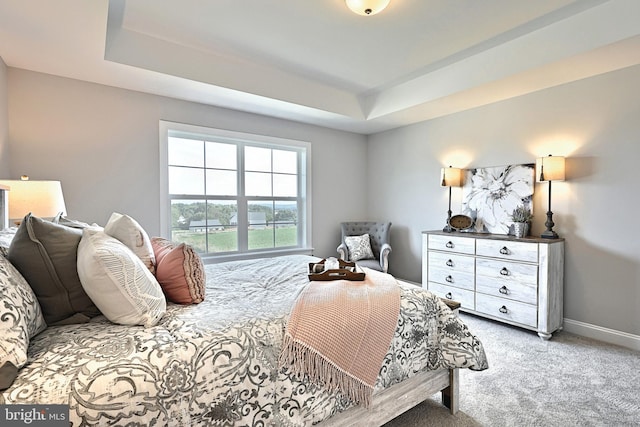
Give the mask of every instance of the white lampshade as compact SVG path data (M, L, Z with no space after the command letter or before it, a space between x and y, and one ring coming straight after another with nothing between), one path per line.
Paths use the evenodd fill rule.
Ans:
M52 218L61 212L66 214L66 208L60 181L47 181L27 180L0 180L0 184L5 185L9 187L8 196L8 203L9 219L15 221L20 221L29 213L35 216L45 218Z
M557 181L561 181L565 180L565 157L548 155L550 156L538 158L536 161L536 178L537 182Z
M365 16L375 15L381 11L386 8L390 1L391 0L345 0L347 6L355 13Z
M441 168L441 186L448 187L460 187L462 184L462 170L458 168L449 167L447 168Z

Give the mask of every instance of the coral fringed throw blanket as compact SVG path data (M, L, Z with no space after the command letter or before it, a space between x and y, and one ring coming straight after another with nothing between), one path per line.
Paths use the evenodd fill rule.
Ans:
M365 281L336 280L332 281L311 281L300 294L292 310L286 329L279 364L299 376L306 374L312 381L332 390L336 388L353 401L368 406L380 368L387 353L397 325L400 308L400 290L393 276L366 268Z

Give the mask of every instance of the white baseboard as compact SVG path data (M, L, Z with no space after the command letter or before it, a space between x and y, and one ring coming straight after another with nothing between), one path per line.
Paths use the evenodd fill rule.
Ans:
M422 287L422 284L417 282L410 281L403 279L396 278L397 281L404 284L413 285L418 287Z
M621 346L640 351L640 336L594 325L564 318L564 330L571 333L578 335Z

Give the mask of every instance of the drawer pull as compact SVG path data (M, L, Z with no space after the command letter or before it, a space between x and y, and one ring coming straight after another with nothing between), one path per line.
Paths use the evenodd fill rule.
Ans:
M450 267L453 267L454 264L452 260L450 259L446 261L446 265Z
M454 281L452 276L450 275L448 275L445 279L445 281L449 283L453 283Z
M504 276L508 276L509 274L509 270L505 267L504 267L500 270L500 274Z
M445 298L449 299L453 299L451 292L448 292L445 296Z
M499 291L501 294L508 295L509 293L509 291L507 287L506 286L502 286L499 290Z
M509 249L505 246L501 248L499 252L501 253L499 254L508 255L510 253Z
M508 309L503 305L499 310L499 312L504 314L508 313Z
M453 242L449 241L448 241L445 246L448 248L454 248L454 246Z

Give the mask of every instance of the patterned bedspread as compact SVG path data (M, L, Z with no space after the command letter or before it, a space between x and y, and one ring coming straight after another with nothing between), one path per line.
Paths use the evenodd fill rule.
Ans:
M307 283L307 263L313 260L307 256L294 256L206 265L207 285L205 302L191 306L169 305L166 315L157 326L149 328L114 325L100 315L87 324L50 327L32 339L27 363L12 386L0 394L0 403L16 403L69 404L72 425L148 425L191 426L202 425L299 426L317 423L350 406L350 402L338 393L331 393L278 370L278 358L288 314L299 292ZM481 370L488 366L481 343L438 298L423 289L401 285L401 313L396 331L376 384L376 390L397 383L421 370L448 367L459 367Z

